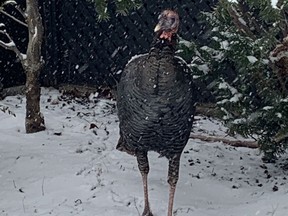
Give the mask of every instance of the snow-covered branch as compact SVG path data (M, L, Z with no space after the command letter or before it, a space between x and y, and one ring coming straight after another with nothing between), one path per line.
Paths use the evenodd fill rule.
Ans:
M29 26L25 23L16 18L3 10L0 10L1 13L7 16L15 21L20 24L26 27L27 27Z
M17 57L22 61L24 60L23 54L21 54L21 53L14 42L10 35L5 31L7 30L0 30L0 34L4 34L9 40L9 42L7 42L7 43L1 40L0 41L0 46L8 50L14 51Z
M3 5L2 3L2 7L4 5L13 4L17 4L16 1L12 0L5 0L7 1L4 0Z

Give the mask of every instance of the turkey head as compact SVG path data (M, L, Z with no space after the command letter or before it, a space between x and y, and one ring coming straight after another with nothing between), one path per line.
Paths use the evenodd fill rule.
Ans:
M179 15L175 12L171 10L165 10L159 15L158 19L158 23L155 28L154 31L155 32L158 34L159 34L159 38L164 39L171 41L172 35L177 33L179 25Z

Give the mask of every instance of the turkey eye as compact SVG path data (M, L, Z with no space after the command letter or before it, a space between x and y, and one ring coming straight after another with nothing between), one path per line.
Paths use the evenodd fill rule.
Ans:
M173 17L171 19L172 23L174 23L176 19Z

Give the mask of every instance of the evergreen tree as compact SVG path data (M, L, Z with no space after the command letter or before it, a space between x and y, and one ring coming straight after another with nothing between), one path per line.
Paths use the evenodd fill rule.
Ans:
M198 47L194 44L182 48L183 52L194 56L192 60L191 65L194 71L198 71L199 79L206 83L215 96L218 105L223 112L223 118L229 127L231 133L237 132L247 137L252 137L257 140L265 154L265 158L271 161L277 156L285 152L288 145L288 72L288 37L286 38L288 31L287 19L288 13L288 1L278 1L277 7L272 6L270 0L240 0L233 2L226 0L220 0L217 6L213 12L203 14L203 18L211 27L209 46Z

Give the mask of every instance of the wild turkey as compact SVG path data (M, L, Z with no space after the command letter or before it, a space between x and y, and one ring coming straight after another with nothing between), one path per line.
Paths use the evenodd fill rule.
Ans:
M120 124L120 138L118 142L117 149L128 153L137 157L138 166L142 176L144 191L144 198L145 204L142 216L152 216L148 199L148 188L147 177L149 170L149 164L147 155L148 151L155 151L169 160L168 182L170 186L168 212L168 216L172 216L173 203L175 190L179 172L179 167L181 154L188 140L192 125L195 109L194 105L196 96L196 89L192 81L192 76L185 62L179 58L174 56L177 43L177 32L179 24L179 17L176 12L169 10L165 10L160 14L158 23L155 28L155 37L152 43L149 53L132 58L123 71L120 81L117 88L117 101L118 113Z

